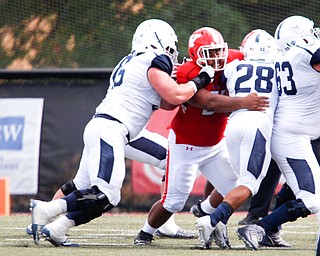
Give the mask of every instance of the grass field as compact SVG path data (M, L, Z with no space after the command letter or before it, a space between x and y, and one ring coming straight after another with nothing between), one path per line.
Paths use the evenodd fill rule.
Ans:
M289 249L279 249L263 248L257 251L252 251L245 249L243 242L238 239L236 233L237 225L238 221L244 217L246 213L236 213L232 216L228 225L228 231L232 250L221 250L214 246L209 250L205 250L201 248L200 244L196 238L187 240L182 239L156 238L152 246L139 247L133 246L133 240L145 222L146 214L120 213L122 214L107 214L87 224L71 229L69 235L70 240L79 244L79 247L54 247L48 241L43 241L38 245L34 244L32 238L25 234L25 227L30 223L31 217L29 214L18 214L7 217L0 217L0 255L11 255L20 256L32 255L36 256L47 255L45 256L57 255L62 256L66 255L89 256L116 255L145 256L150 255L199 256L205 255L216 256L216 255L227 256L231 255L236 256L260 255L275 256L279 255L302 256L311 256L315 255L315 250L318 227L317 217L313 215L303 219L299 219L295 222L284 224L282 234L283 238L294 245ZM197 230L195 226L195 217L188 213L180 213L175 216L176 222L182 227L186 229L193 230L197 235Z

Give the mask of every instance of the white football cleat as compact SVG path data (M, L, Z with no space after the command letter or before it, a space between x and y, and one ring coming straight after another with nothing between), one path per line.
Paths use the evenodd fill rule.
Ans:
M212 236L215 243L220 249L231 249L227 232L227 228L225 224L221 222L218 222L213 231Z
M26 228L25 230L27 235L32 236L33 235L32 230L32 224L29 224Z
M55 246L69 246L73 247L79 245L70 242L67 237L66 234L69 229L75 225L73 220L68 219L66 216L62 216L55 221L44 226L41 232L41 233L47 242L48 241L54 245Z
M39 244L40 240L40 236L42 229L45 225L51 221L52 216L49 214L44 206L46 202L38 200L35 200L31 199L30 202L30 208L32 215L32 223L31 228L32 230L32 234L35 244Z

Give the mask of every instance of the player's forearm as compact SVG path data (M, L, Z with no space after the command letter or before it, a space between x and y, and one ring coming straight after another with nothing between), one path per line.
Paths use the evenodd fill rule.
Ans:
M245 101L244 101L240 98L233 98L228 96L211 94L211 93L205 90L200 90L193 98L188 101L188 103L198 108L205 109L211 111L213 111L219 113L228 113L239 109L244 107L246 103Z
M213 95L212 99L209 102L207 110L212 111L219 113L227 113L244 108L246 108L247 103L243 98L237 97L231 97L223 95Z

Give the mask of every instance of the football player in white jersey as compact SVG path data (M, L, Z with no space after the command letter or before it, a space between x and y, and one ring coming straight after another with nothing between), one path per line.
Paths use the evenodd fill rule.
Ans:
M147 129L143 129L141 133L135 138L125 145L125 157L128 159L151 165L160 169L165 173L166 165L166 159L168 144L167 138L155 132L152 132ZM156 232L158 236L173 238L182 238L189 239L194 237L194 233L190 231L183 229L177 225L174 219L174 214L164 225L162 225ZM77 173L74 179L64 184L57 190L52 199L55 200L63 197L71 193L76 190L89 188L91 187L90 180L86 179L86 177L81 177L81 174ZM32 235L32 223L26 229L27 235ZM160 194L163 194L164 186L165 174L161 186Z
M143 22L138 26L133 36L131 53L124 57L111 73L109 89L104 99L97 107L95 117L90 120L84 131L84 148L78 171L90 181L91 189L77 190L62 198L48 202L31 199L30 203L32 214L32 228L34 241L38 245L41 233L50 242L56 246L65 245L71 245L66 236L69 228L89 222L118 205L121 197L120 193L125 174L124 147L130 140L138 135L148 122L152 113L158 108L171 109L193 97L198 90L211 82L214 76L214 71L212 67L204 67L197 76L186 84L178 84L170 77L174 66L177 61L177 50L176 45L177 37L172 27L166 22L156 19L151 19Z
M311 146L311 141L320 137L320 121L319 117L320 109L320 41L318 35L318 29L314 29L314 23L310 19L300 16L290 16L279 24L275 32L275 38L279 48L283 54L277 58L275 65L279 95L279 102L275 112L271 148L272 157L277 163L289 186L292 190L296 198L283 204L268 215L257 222L257 225L251 225L238 229L239 235L249 249L258 249L258 241L262 240L267 232L277 232L280 225L289 221L294 221L300 217L306 217L311 214L316 214L320 208L320 167Z
M240 49L244 54L244 60L235 60L226 66L223 75L230 97L244 97L253 92L266 96L269 100L269 107L262 111L251 111L244 109L233 111L230 115L228 123L226 127L225 134L231 162L235 170L239 176L239 181L238 186L229 192L224 198L222 203L211 214L199 218L196 224L199 230L201 244L210 245L215 227L220 221L226 225L233 212L237 210L247 199L256 194L269 166L271 158L270 146L273 122L274 111L276 107L278 99L278 94L274 66L274 58L277 53L277 46L273 36L263 30L258 29L252 31L246 35L241 45Z

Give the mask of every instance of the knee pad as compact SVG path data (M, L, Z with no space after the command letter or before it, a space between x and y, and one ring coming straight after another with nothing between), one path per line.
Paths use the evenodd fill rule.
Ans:
M75 224L75 226L78 226L87 223L96 218L100 217L103 214L100 212L94 211L94 210L92 207L91 209L79 211L73 212L68 212L66 215L66 217L72 220L74 220Z
M97 186L94 186L90 189L82 190L78 190L74 191L74 193L77 199L77 208L80 210L85 210L88 212L92 212L92 214L96 216L96 217L101 215L101 214L110 210L114 207L109 201L108 197L103 193L101 192Z
M301 199L299 199L295 200L289 201L285 203L288 209L289 222L290 221L294 221L298 218L300 217L304 218L311 214L311 212L307 209L305 205Z
M62 185L60 189L61 189L62 192L65 196L68 195L77 190L77 189L73 181L72 180Z

